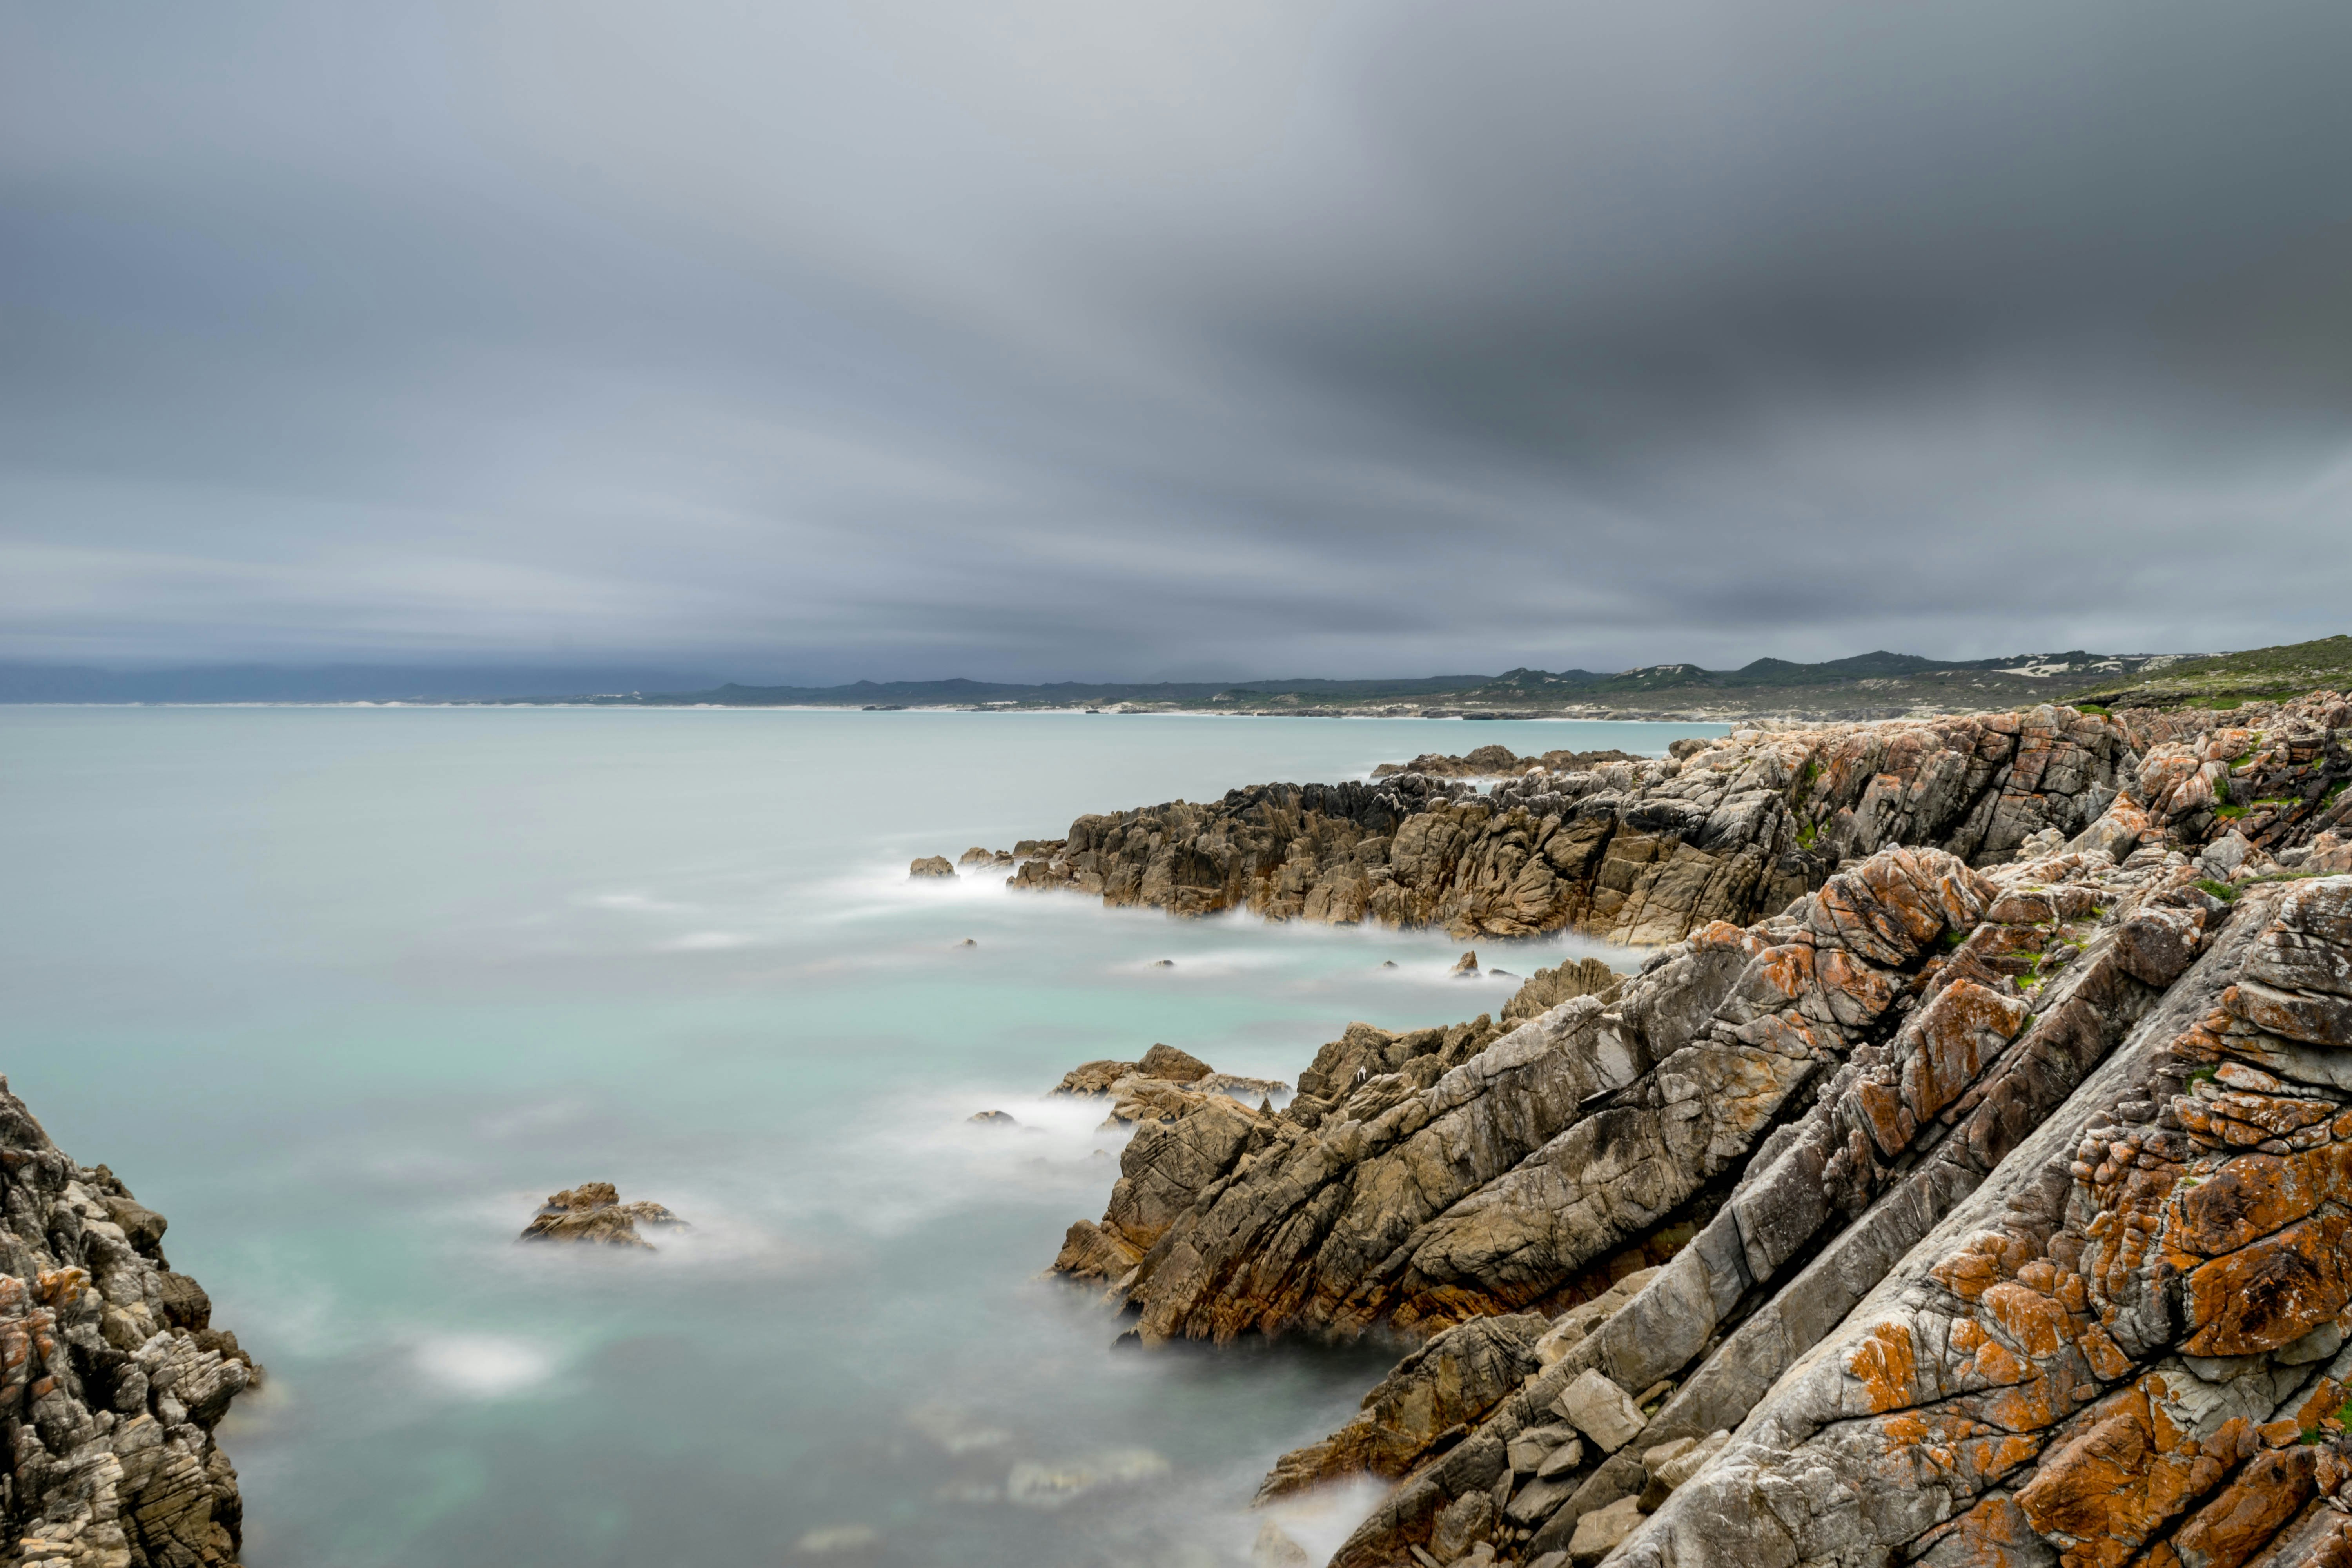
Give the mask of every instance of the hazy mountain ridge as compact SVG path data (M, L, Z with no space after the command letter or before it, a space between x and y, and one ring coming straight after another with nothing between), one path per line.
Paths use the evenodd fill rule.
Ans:
M1297 678L1223 683L1192 682L1016 684L967 680L862 682L826 688L727 685L703 691L582 699L613 705L834 706L882 707L951 705L1023 708L1105 705L1190 710L1255 712L1601 717L1612 714L1730 718L1763 710L1800 717L1891 717L1918 710L1990 709L2051 700L2091 683L2144 675L2196 658L2179 654L2099 654L2079 649L1952 662L1883 650L1813 664L1763 658L1735 670L1717 671L1691 663L1669 663L1606 673L1517 668L1500 674L1349 680Z
M1350 713L1433 716L1868 719L2008 708L2059 700L2158 708L2264 699L2352 680L2352 637L2226 654L2104 654L2077 649L1971 660L1941 660L1884 649L1812 664L1766 657L1727 671L1680 661L1605 672L1517 668L1502 673L1353 679L1293 677L1237 681L1111 681L998 682L961 678L814 685L699 684L694 676L633 666L217 666L133 672L25 662L0 662L0 703L426 701L562 702L628 707L1076 708L1318 715Z

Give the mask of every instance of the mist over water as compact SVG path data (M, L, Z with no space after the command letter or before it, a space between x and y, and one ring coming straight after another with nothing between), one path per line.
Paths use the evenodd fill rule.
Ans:
M0 833L11 887L0 925L0 1070L76 1159L107 1163L173 1226L163 1246L271 1374L222 1429L244 1480L249 1568L632 1563L1209 1564L1242 1562L1260 1521L1244 1507L1274 1457L1337 1426L1395 1358L1391 1346L1113 1349L1120 1324L1081 1290L1040 1279L1070 1220L1100 1215L1123 1140L1097 1129L1105 1107L1039 1099L1069 1066L1169 1041L1227 1071L1289 1079L1351 1019L1416 1027L1499 1009L1517 980L1447 980L1459 944L1438 935L1168 919L1068 895L1010 893L999 870L910 884L909 858L1059 835L1074 816L1268 781L1362 777L1376 763L1484 742L1654 752L1706 726L982 715L710 711L0 709ZM693 1223L650 1255L515 1247L512 1239L546 1193L593 1179L667 1204ZM1283 1515L1310 1551L1333 1546L1375 1496L1359 1488ZM1480 944L1481 960L1523 974L1583 946ZM1019 1128L971 1126L996 1108Z

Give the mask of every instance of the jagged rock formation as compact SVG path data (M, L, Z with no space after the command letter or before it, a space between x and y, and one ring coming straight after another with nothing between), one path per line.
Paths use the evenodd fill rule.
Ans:
M166 1220L140 1204L106 1166L81 1167L61 1152L0 1078L0 1413L6 1416L8 1475L0 1493L1 1563L35 1568L234 1568L241 1543L242 1505L233 1466L212 1435L235 1397L259 1376L232 1333L210 1326L211 1300L194 1279L171 1270L160 1246Z
M654 1249L654 1245L637 1233L640 1224L650 1228L684 1228L687 1223L660 1203L643 1200L624 1204L612 1183L588 1183L551 1194L517 1239L523 1242L559 1242Z
M1207 805L1181 803L1077 819L1062 841L1024 841L1013 887L1069 889L1192 916L1243 906L1267 918L1440 928L1465 939L1569 930L1641 945L1675 942L1718 920L1743 926L1819 888L1842 864L1895 846L1940 848L1977 867L2002 863L2051 833L2068 840L2102 817L2130 785L2151 829L2203 843L2216 822L2231 822L2252 845L2273 852L2305 846L2328 826L2352 828L2352 806L2341 791L2352 762L2327 735L2345 727L2344 699L2326 693L2294 703L2210 711L2092 715L2051 706L2022 713L1804 728L1746 729L1683 756L1507 779L1489 794L1412 773L1369 784L1257 785Z
M1501 744L1486 744L1473 749L1465 754L1423 753L1407 763L1381 763L1371 771L1375 779L1407 773L1446 778L1486 777L1522 773L1536 766L1556 773L1589 770L1613 762L1640 763L1643 758L1614 748L1579 752L1571 750L1556 750L1521 757Z
M1619 984L1619 975L1603 962L1587 957L1536 971L1505 1006L1501 1019L1507 1026L1522 1022L1576 996L1604 994Z
M1206 1064L1176 1047L1155 1043L1137 1063L1109 1059L1088 1062L1066 1074L1051 1094L1109 1100L1112 1105L1102 1129L1137 1128L1128 1147L1149 1152L1138 1157L1135 1179L1121 1176L1100 1226L1082 1219L1071 1225L1055 1265L1056 1271L1084 1279L1112 1278L1129 1270L1165 1229L1176 1208L1189 1202L1202 1172L1224 1168L1263 1127L1276 1120L1272 1099L1291 1094L1286 1084L1214 1072Z
M1427 1338L1347 1427L1277 1465L1267 1495L1358 1470L1400 1482L1333 1560L1336 1568L1412 1563L1839 1563L2223 1565L2351 1560L2352 1450L2343 1439L2352 1349L2352 866L2343 827L2352 703L2323 694L2257 714L2150 716L2138 731L2073 717L1847 731L1823 770L1969 733L2015 740L2000 785L1929 761L1823 818L1843 847L1880 839L1763 921L1708 923L1648 958L1641 973L1526 1018L1396 1036L1359 1024L1322 1050L1285 1112L1188 1110L1129 1145L1100 1247L1056 1266L1104 1280L1143 1339L1383 1329ZM2070 767L2081 788L2019 790L2027 749ZM1957 803L1965 809L1939 848L1905 837ZM2000 822L2042 822L2002 859L1988 847ZM1766 735L1728 749L1776 757L1790 737Z

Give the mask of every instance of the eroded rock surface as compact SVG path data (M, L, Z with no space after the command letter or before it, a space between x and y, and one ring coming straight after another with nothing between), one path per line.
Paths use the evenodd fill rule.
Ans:
M1527 1015L1399 1036L1360 1023L1321 1050L1284 1111L1192 1108L1130 1145L1093 1267L1144 1339L1381 1329L1424 1339L1339 1433L1283 1458L1265 1495L1359 1472L1396 1483L1332 1563L1752 1564L2352 1564L2352 1451L2344 1439L2352 1358L2352 868L2346 816L2352 705L2326 693L2263 711L1976 725L2015 740L2007 784L1958 789L1984 832L1847 856L1765 920L1703 923L1589 995L1530 996ZM2027 742L2108 791L2089 816L2015 792ZM1926 804L1906 784L1867 815L1883 827ZM1950 729L1894 724L1860 752ZM2003 814L2039 824L1992 850Z
M1375 779L1408 773L1447 778L1491 777L1522 773L1535 767L1556 773L1587 770L1615 762L1642 762L1639 756L1615 748L1584 752L1559 750L1521 756L1501 744L1486 744L1473 749L1465 754L1423 753L1406 763L1381 763L1372 770Z
M1806 728L1744 729L1712 743L1677 742L1680 756L1521 773L1481 796L1469 785L1415 772L1362 784L1257 785L1205 804L1181 802L1076 820L1063 840L1023 842L1013 887L1073 889L1188 916L1244 907L1269 919L1439 928L1464 938L1571 930L1641 945L1676 942L1718 920L1743 926L1818 888L1844 863L1895 846L1942 849L1978 868L2012 860L2030 840L2067 842L2106 818L2102 847L2116 852L2149 835L2205 843L2226 822L2265 856L2306 848L2328 827L2352 830L2352 805L2341 790L2352 766L2340 734L2352 721L2344 698L2324 692L2286 705L2254 704L2229 712L2087 714L2070 709Z
M525 1242L559 1242L654 1249L653 1244L638 1233L641 1226L650 1229L685 1227L686 1222L661 1204L644 1200L623 1204L612 1183L588 1183L551 1194L518 1238Z
M1 1563L60 1568L235 1568L240 1547L243 1507L233 1466L212 1435L235 1397L257 1380L258 1371L230 1332L211 1327L211 1300L194 1280L172 1270L161 1248L165 1220L140 1204L106 1166L81 1167L61 1152L0 1078L0 1407L10 1435L7 1483L0 1490Z

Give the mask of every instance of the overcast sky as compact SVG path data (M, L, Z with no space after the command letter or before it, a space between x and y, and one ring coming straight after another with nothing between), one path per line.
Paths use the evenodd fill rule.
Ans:
M2125 651L2257 646L2347 630L2352 613L2352 5L2148 0L1885 5L1788 0L1310 5L1277 0L847 0L145 5L0 3L0 658L661 660L769 679L1400 674L1838 656L1880 647L1958 658L2076 647Z

